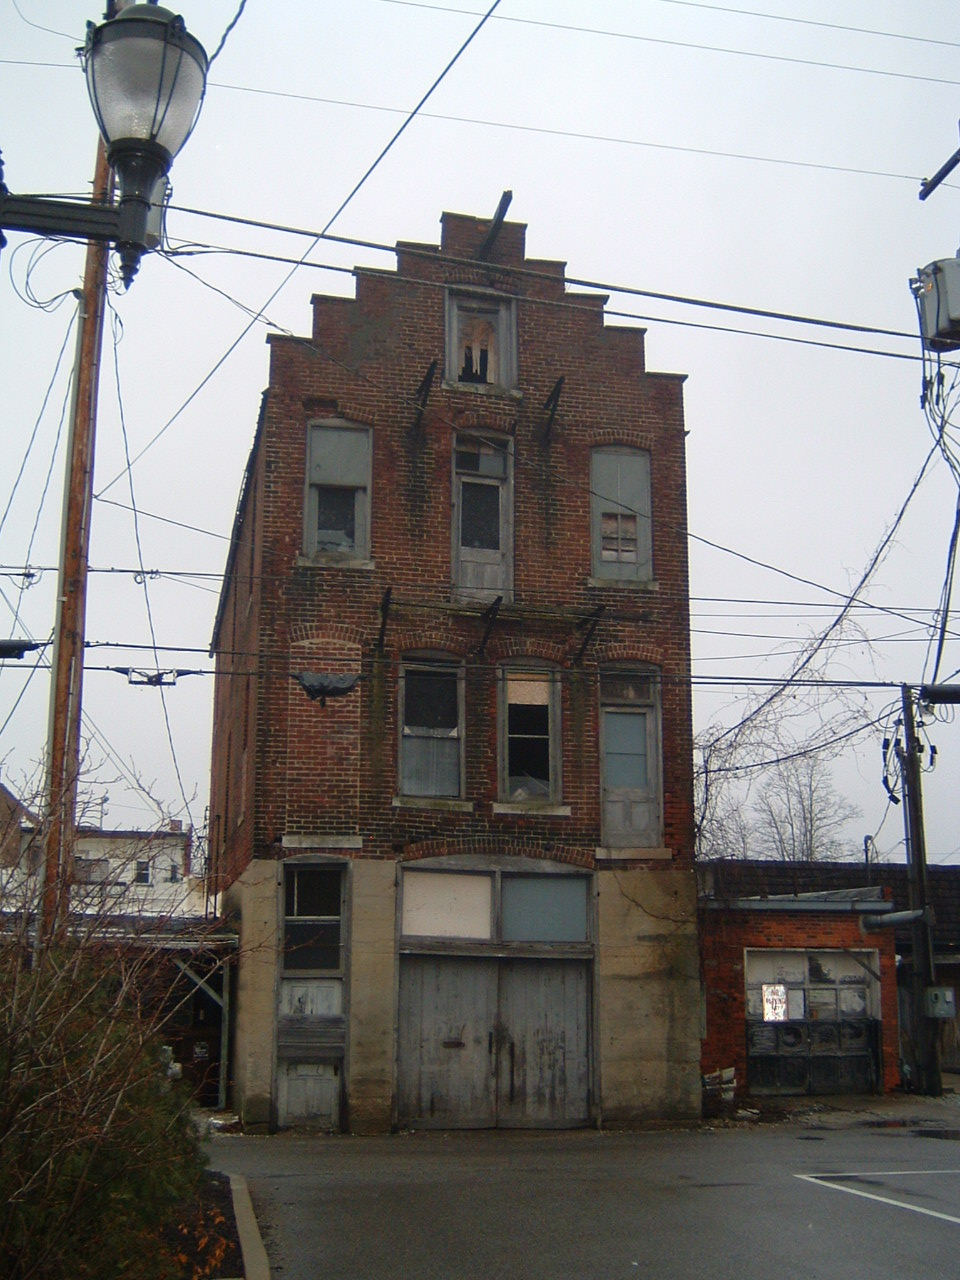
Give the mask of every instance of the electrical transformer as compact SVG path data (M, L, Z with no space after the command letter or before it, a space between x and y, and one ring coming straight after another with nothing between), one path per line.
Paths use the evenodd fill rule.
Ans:
M951 258L934 262L918 270L918 278L914 285L918 303L922 336L925 347L935 351L947 351L960 348L960 258Z

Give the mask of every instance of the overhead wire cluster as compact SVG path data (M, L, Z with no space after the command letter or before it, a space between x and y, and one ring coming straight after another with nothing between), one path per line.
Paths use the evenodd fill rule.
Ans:
M288 260L293 268L261 308L248 307L235 298L229 299L247 315L249 322L237 339L228 349L214 367L165 425L135 457L131 458L127 447L125 426L123 427L125 447L127 451L127 464L123 473L129 477L133 467L151 446L180 416L200 391L218 371L250 330L255 323L259 322L267 324L271 323L266 315L266 309L276 297L297 268L305 265L322 266L330 270L345 270L330 264L317 264L309 261L309 256L316 243L326 235L332 222L336 219L373 171L377 165L416 114L421 111L423 105L463 51L484 24L494 13L500 0L496 0L492 7L485 13L481 22L474 30L468 40L448 65L412 113L409 113L404 123L378 157L356 185L353 190L327 224L323 232L311 233L289 229L299 234L306 234L312 236L311 245L302 256ZM812 643L812 653L805 650L803 657L793 664L790 674L777 684L781 692L802 683L802 675L809 667L813 657L820 653L829 640L835 637L855 606L864 603L859 598L861 592L866 588L872 574L902 517L911 498L915 492L929 460L928 458L892 528L862 577L855 591L845 598L843 606L829 624ZM820 320L816 318L792 316L712 303L705 300L675 297L626 287L604 285L599 282L578 281L570 278L567 283L594 288L610 289L621 294L631 294L655 299L659 301L674 304L695 306L709 309L716 308L767 320L788 321L792 323L831 327L898 339L911 336L897 332L871 329L865 326L855 326ZM139 547L139 539L138 522L141 514L148 514L138 512L131 482L130 507L134 514L135 538L138 546L139 572L143 577L144 593L149 617L150 610L149 601L146 591L146 572ZM876 355L899 359L917 359L914 354L882 350L871 350L849 346L841 346L841 349L860 351L866 354ZM942 624L940 646L935 670L938 666L944 640L948 634L947 623L949 612L949 594L945 600L941 597L941 612ZM659 323L687 324L691 322L660 317L644 317L631 312L611 312L610 315L637 320L654 319ZM754 54L744 50L719 50L709 46L690 45L679 41L666 41L662 43L675 44L682 47L709 48L714 52L735 53L758 57L771 57L774 55ZM838 64L828 64L816 63L812 65L831 65L836 69L865 72L880 75L897 75L900 73L879 71L869 68L842 66ZM936 446L947 460L949 466L952 455L954 464L951 468L957 474L955 469L956 457L952 452L954 441L950 441L950 457L944 449L944 437L948 434L941 428L940 438ZM759 707L748 712L739 725L726 730L724 734L732 733L752 720L759 712L764 705L768 705L773 695ZM789 341L809 342L813 340L779 334L759 333L755 335ZM949 396L955 395L957 383L957 372L955 366L948 366L949 375L951 379ZM225 40L243 12L245 0L242 0L238 12L224 35ZM741 556L742 554L703 539L697 540L730 554ZM178 249L169 249L167 256L176 262L176 257L187 252L186 247L182 246ZM110 501L104 495L109 488L122 477L118 476L96 495L100 501ZM151 637L153 641L152 650L157 660L159 653L151 617L150 622ZM774 18L778 15L760 14L745 10L724 10L730 12L738 12L757 17ZM628 38L627 33L600 32L592 29L591 34L614 36L618 38ZM692 7L698 7L689 0L662 0L666 3L688 4ZM377 245L373 247L392 253L395 252L395 247ZM751 334L752 330L738 329L731 326L729 331ZM335 237L339 241L349 243L362 243L349 240L345 237ZM196 275L194 277L207 287L215 287ZM859 643L857 638L841 640L842 643ZM956 530L952 549L955 558L956 549ZM410 0L387 0L392 3L406 3ZM820 590L829 590L815 583L809 583ZM803 62L803 59L781 59L776 60ZM564 24L547 23L538 25L547 25L560 27ZM960 504L958 504L958 528L960 528ZM283 331L281 326L271 324L272 328ZM918 79L937 79L933 77L910 77ZM118 393L119 398L119 367L117 371ZM875 33L892 37L894 33ZM815 24L826 26L839 26L839 24ZM264 228L266 224L249 223ZM940 376L944 378L944 369L938 371ZM705 5L699 7L714 8L718 6ZM709 328L720 328L721 326L703 326ZM503 18L502 20L520 21L521 20ZM238 250L225 250L229 252L243 252ZM217 52L218 54L223 44L222 40ZM775 569L775 565L762 567ZM816 345L842 345L840 344L821 344ZM752 764L748 768L760 767ZM438 6L424 6L432 9ZM742 559L751 560L747 555ZM205 246L209 250L215 246ZM894 175L902 178L907 175ZM857 27L850 30L862 30ZM123 416L121 403L121 421ZM175 263L182 268L182 263ZM798 18L796 21L807 21ZM466 12L464 9L456 12ZM167 723L169 732L169 719ZM757 564L761 562L751 561Z

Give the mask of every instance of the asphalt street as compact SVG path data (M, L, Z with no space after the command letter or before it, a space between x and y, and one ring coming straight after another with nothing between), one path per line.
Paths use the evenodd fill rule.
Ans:
M960 1103L946 1098L935 1105L871 1111L815 1109L776 1123L743 1122L681 1131L420 1133L371 1138L299 1134L264 1137L219 1136L211 1142L213 1167L246 1176L275 1278L288 1280L614 1280L715 1278L719 1280L801 1279L888 1280L904 1277L960 1278Z

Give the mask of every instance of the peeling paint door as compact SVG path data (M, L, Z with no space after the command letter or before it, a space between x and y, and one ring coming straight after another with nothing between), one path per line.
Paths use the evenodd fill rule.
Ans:
M498 960L490 959L420 956L404 956L401 965L399 1024L398 1102L401 1123L440 1128L483 1128L495 1125L495 1095L490 1053L496 1014Z
M482 959L445 956L404 956L401 965L398 1064L398 1099L401 1124L440 1128L537 1127L572 1127L589 1122L588 990L590 965L583 961Z
M589 1111L587 964L583 962L540 960L502 961L499 976L499 1047L497 1067L497 1124L501 1127L572 1127L588 1123Z

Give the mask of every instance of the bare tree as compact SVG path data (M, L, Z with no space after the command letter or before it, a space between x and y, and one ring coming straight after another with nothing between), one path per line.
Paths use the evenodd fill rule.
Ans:
M827 762L815 755L782 762L773 769L761 787L752 806L755 822L751 840L759 856L774 857L780 860L809 862L841 859L855 851L842 837L846 825L861 814L859 808L846 800L835 790Z

